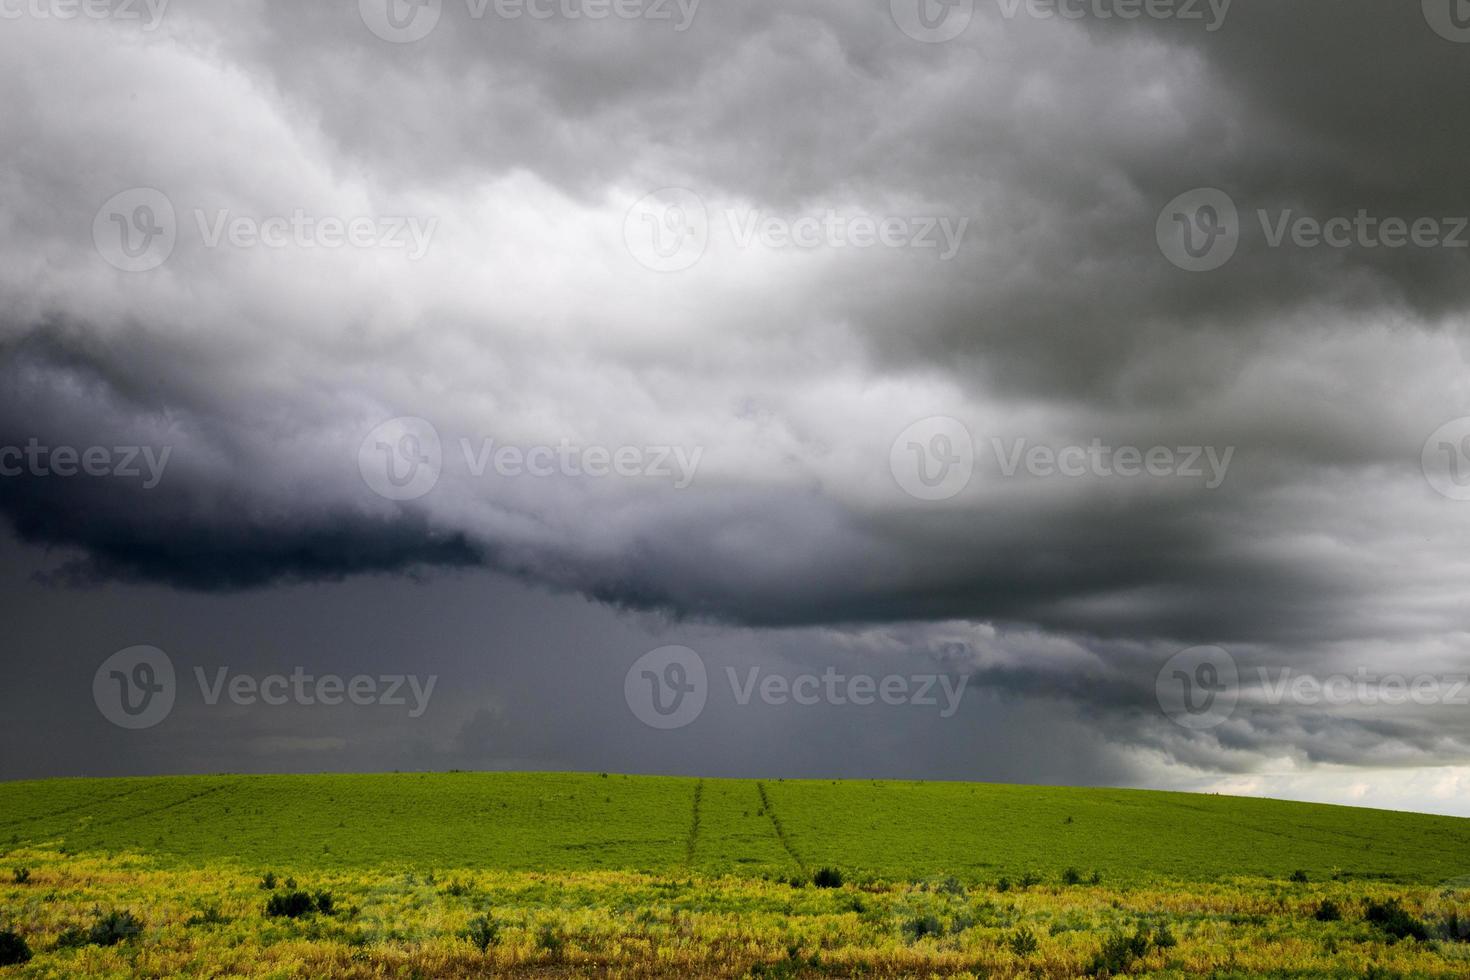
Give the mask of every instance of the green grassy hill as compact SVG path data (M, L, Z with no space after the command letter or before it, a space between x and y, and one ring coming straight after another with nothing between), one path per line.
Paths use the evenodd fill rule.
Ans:
M989 881L1034 870L1052 879L1067 866L1101 871L1106 881L1208 881L1240 876L1282 877L1300 868L1317 880L1337 871L1352 877L1430 884L1470 873L1470 820L1264 800L1138 791L872 781L742 781L562 774L448 774L229 776L46 781L0 784L0 846L60 846L75 852L142 851L179 864L232 859L250 867L313 868L401 867L565 871L589 869L782 875L829 865L891 879L954 876L965 881Z

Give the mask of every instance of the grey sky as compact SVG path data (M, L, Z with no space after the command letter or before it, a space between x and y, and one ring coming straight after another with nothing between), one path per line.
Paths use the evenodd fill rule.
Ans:
M951 40L917 40L910 2L629 4L600 19L572 0L511 19L462 0L431 5L432 31L398 44L383 2L134 5L72 20L29 0L0 22L0 173L0 446L168 450L159 478L60 474L28 463L0 480L9 633L0 776L221 769L524 767L785 775L874 775L1177 786L1457 810L1470 756L1468 709L1444 691L1470 667L1470 609L1463 600L1470 499L1470 414L1465 349L1470 253L1464 44L1447 5L1313 0L1193 5L1205 18L1037 17L1041 5L979 0ZM92 674L110 653L140 643L166 649L189 687L194 666L440 675L429 712L180 703L164 725L119 736L92 705ZM915 706L730 703L725 669L971 676L960 710L941 720ZM623 677L640 654L670 643L695 648L711 668L710 706L687 729L655 732L629 713ZM1242 679L1231 717L1202 730L1175 724L1159 706L1159 672L1174 653L1205 644L1227 649ZM1279 672L1440 678L1439 702L1328 704L1268 695ZM1166 235L1176 218L1205 233L1204 187L1229 200L1238 247L1214 269L1186 272ZM941 499L923 499L902 471L911 451L956 449L935 416L962 424L971 479ZM432 487L384 487L372 467L414 457L436 438ZM1341 247L1293 223L1303 216L1347 235Z

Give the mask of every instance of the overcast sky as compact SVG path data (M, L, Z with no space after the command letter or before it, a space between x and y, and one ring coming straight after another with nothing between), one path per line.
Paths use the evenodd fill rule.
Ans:
M1470 13L1459 0L1085 0L816 0L793 7L712 0L0 1L0 597L6 622L0 694L0 778L161 772L521 768L766 776L877 776L1183 788L1470 814L1470 320ZM374 681L338 706L305 680L271 704L250 692L292 673Z

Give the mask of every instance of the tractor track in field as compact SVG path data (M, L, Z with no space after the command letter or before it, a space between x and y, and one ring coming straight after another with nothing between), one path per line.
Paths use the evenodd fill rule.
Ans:
M692 866L694 859L701 821L702 796L705 782L701 779L697 782L693 793L692 810L692 820L689 834L686 842L685 865Z
M762 805L763 810L770 820L779 841L786 852L804 874L807 870L807 866L794 848L780 819L771 803L764 782L757 781L756 786Z
M54 810L46 813L12 819L0 822L0 829L9 830L20 825L68 815L77 811L108 804L125 797L139 793L145 788L140 786L104 797L91 799L84 802Z
M239 782L231 782L189 794L183 798L163 805L106 821L90 824L88 829L102 827L115 828L122 824L142 818L152 816L185 805L194 801L237 786Z

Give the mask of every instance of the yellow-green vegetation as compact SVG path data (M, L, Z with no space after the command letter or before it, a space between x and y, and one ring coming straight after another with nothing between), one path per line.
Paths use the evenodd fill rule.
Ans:
M1470 976L1470 885L1447 884L1470 859L1466 821L1351 809L1168 794L939 784L687 780L555 775L397 775L62 781L0 785L0 958L11 933L30 958L0 970L14 976L461 976L775 977L917 976Z

